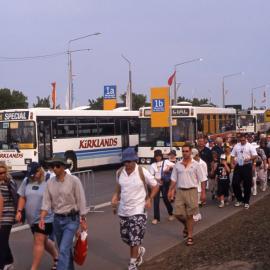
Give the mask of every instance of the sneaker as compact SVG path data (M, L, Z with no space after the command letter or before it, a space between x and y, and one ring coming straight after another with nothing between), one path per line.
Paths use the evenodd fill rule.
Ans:
M154 225L156 225L161 221L156 220L158 219L153 219L151 223Z
M14 269L14 264L13 263L11 264L5 265L3 269L4 270L14 270L15 268Z
M137 265L136 263L129 263L128 268L128 270L138 270Z
M218 206L219 208L223 208L225 205L224 201L221 201L219 205Z
M244 204L244 208L247 210L248 210L250 206L248 205L250 204Z
M244 204L241 202L236 201L234 205L235 207L239 207L240 206Z
M140 266L143 262L143 257L146 251L146 249L142 246L140 246L139 249L139 254L138 258L136 262L137 266Z
M253 196L255 196L257 195L257 191L255 190L253 190L253 194L252 192Z
M175 219L174 215L169 215L168 220L171 221L175 220Z
M193 220L196 222L200 221L202 218L201 214L199 213L195 215L193 215Z

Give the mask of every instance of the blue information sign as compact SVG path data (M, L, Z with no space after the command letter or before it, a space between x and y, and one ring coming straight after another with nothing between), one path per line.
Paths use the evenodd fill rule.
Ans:
M152 112L165 112L165 99L152 99Z
M106 85L108 86L104 86L104 99L116 99L116 85Z

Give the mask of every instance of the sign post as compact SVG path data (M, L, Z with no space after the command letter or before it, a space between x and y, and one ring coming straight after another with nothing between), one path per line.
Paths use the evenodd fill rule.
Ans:
M106 85L108 86L104 86L103 106L103 109L106 110L112 110L116 108L116 85Z

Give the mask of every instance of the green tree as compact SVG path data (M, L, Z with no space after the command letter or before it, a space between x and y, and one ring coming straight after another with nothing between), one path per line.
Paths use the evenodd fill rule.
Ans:
M103 97L98 97L96 100L92 99L90 99L88 100L89 104L89 109L92 110L103 110Z
M35 98L37 98L37 102L35 103L33 103L33 107L44 107L49 108L51 107L50 102L50 96L42 98L38 96Z
M147 102L147 96L142 94L140 94L132 93L132 108L133 110L137 110L141 107L146 106L150 106L150 103ZM125 93L121 95L120 94L120 98L123 102L125 105L126 99L126 93Z
M179 98L178 96L177 102L188 102L192 103L193 106L200 106L204 104L209 104L215 106L213 103L209 103L209 100L206 98L199 99L199 98L188 99L188 98L181 96Z
M28 106L27 97L20 91L15 90L11 90L7 88L3 88L1 89L0 90L0 108L1 110L6 109L21 109L28 108Z

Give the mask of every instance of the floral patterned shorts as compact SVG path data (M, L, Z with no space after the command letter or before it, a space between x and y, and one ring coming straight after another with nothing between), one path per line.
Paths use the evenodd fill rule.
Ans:
M130 246L140 246L143 240L146 228L146 223L147 219L145 214L138 214L140 215L136 215L127 217L120 216L120 232L123 242Z

